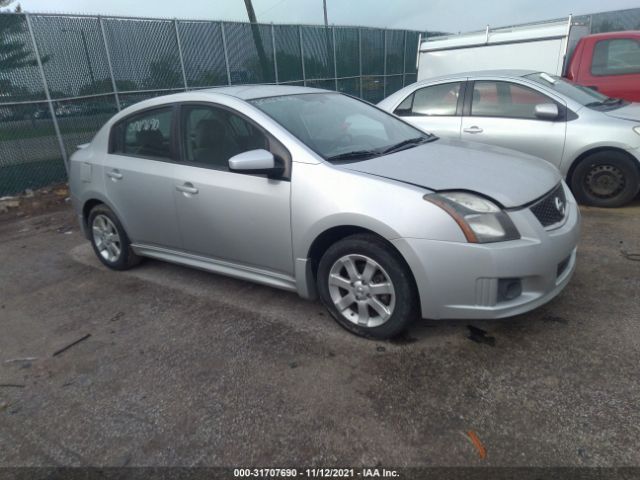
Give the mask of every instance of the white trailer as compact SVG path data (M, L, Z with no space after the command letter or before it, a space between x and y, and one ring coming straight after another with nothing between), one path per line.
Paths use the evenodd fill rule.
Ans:
M570 54L580 38L590 33L589 24L575 22L571 16L567 19L520 26L491 29L488 25L485 31L449 36L434 37L419 41L417 64L418 80L459 73L482 70L509 69L522 69L542 71L558 75L562 75Z

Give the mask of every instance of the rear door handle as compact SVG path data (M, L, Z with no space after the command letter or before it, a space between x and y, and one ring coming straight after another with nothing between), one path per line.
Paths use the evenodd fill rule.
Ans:
M186 184L180 185L176 185L176 190L183 193L188 194L194 195L198 193L200 191L189 182L184 183Z
M115 169L108 172L107 171L107 176L111 178L111 179L115 181L123 178L123 174L118 171L120 170Z
M483 131L483 129L477 126L472 126L468 128L465 128L463 131L466 133L475 134L484 132Z

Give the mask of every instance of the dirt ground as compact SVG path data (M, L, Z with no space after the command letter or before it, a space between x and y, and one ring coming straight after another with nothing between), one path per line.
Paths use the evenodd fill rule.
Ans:
M640 381L640 202L618 210L583 209L583 233L575 276L564 292L547 306L512 319L491 322L421 321L400 341L378 342L353 337L334 323L319 304L301 300L294 294L151 260L124 274L106 270L94 257L61 193L51 196L53 209L7 212L0 220L0 466L264 465L505 466L640 466ZM471 336L469 325L486 331Z

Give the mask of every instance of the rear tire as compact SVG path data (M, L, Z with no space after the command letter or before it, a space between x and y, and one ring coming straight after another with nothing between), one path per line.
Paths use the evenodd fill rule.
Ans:
M418 296L411 272L401 256L387 245L383 240L373 234L357 234L345 238L330 246L320 260L317 276L318 291L321 301L339 324L350 332L366 338L385 339L393 338L403 332L419 316Z
M574 170L570 180L572 190L579 203L598 207L611 208L623 206L633 200L640 189L640 172L637 164L624 153L611 150L607 150L594 153L581 160Z
M132 251L130 241L125 231L117 217L110 208L103 204L93 207L89 214L87 224L89 231L90 240L95 253L99 260L107 267L114 270L127 270L140 263L141 258Z

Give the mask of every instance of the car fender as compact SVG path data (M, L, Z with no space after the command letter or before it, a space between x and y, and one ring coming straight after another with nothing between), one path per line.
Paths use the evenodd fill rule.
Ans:
M601 141L597 142L593 142L571 151L571 156L564 159L560 167L561 172L566 178L576 165L576 162L582 159L587 154L594 151L607 149L623 151L632 156L640 167L640 149L631 147L627 143L612 141Z

